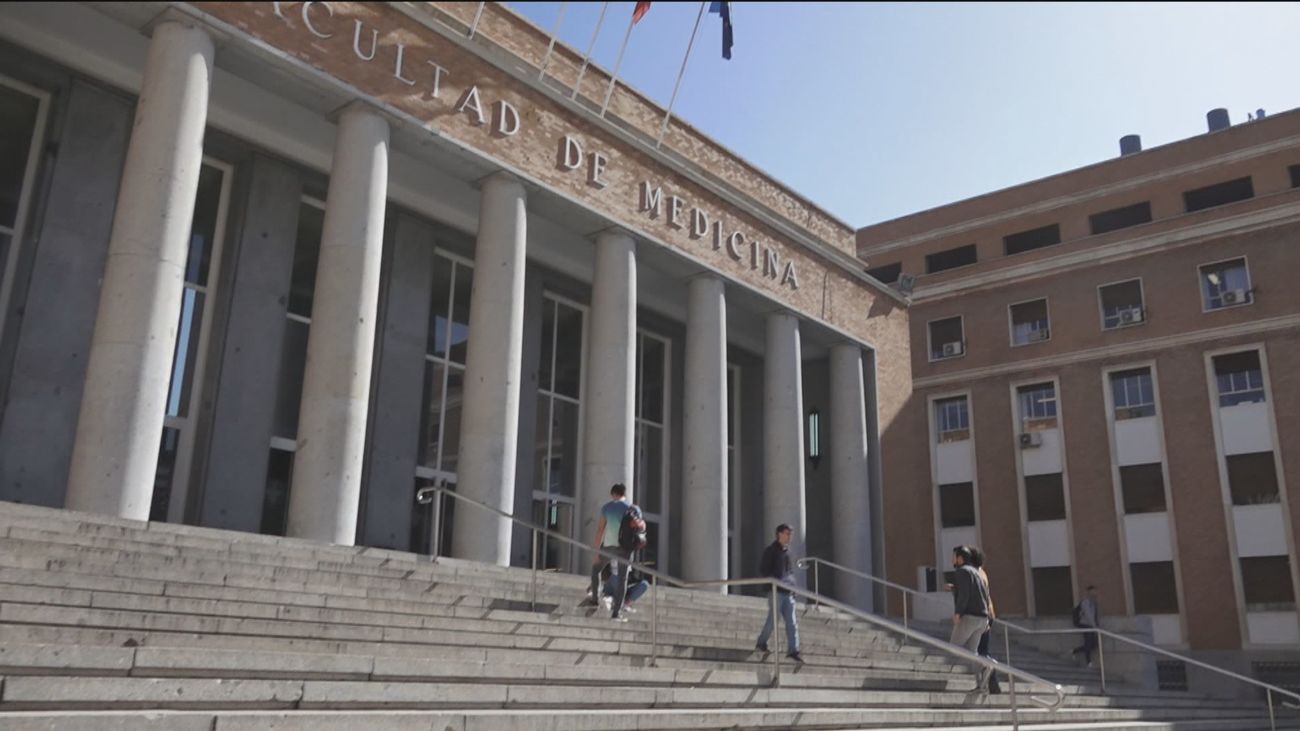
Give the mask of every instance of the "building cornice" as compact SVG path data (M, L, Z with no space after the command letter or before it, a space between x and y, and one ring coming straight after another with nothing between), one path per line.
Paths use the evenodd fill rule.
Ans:
M913 388L918 390L1034 371L1050 370L1091 361L1123 357L1206 342L1213 342L1231 338L1262 334L1300 327L1300 313L1232 325L1205 329L1125 343L1094 348L1028 360L969 369L941 375L914 379Z
M858 254L864 259L900 249L994 225L1019 218L1032 216L1081 203L1131 191L1174 178L1197 173L1204 170L1251 160L1300 147L1300 134L1245 148L1232 152L1091 189L1080 193L1058 196L1022 206L979 217L894 240L860 248Z

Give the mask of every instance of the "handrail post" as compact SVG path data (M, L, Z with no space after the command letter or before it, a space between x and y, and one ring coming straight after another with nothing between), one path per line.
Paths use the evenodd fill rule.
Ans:
M819 573L820 561L814 560L813 564L814 568L814 593L820 596L819 581ZM819 606L819 600L814 600L814 605Z
M1008 666L1012 665L1009 639L1010 635L1010 628L1008 624L1004 623L1003 625L1004 631L1004 661Z
M442 491L440 488L435 490L434 494L432 515L433 523L432 532L431 561L435 561L439 557L441 533L441 515Z
M657 667L657 576L651 574L652 611L651 618L652 644L652 649L650 663L651 667Z
M1017 678L1009 672L1007 678L1010 689L1010 708L1013 731L1018 731L1018 711L1017 690L1016 688ZM1005 662L1008 667L1011 667L1010 655L1009 631L1004 625Z
M903 605L902 606L902 614L903 624L905 629L909 629L908 610L908 595L906 592L902 592ZM903 635L901 644L906 645L907 643L907 636Z
M532 611L537 612L537 587L538 555L539 549L538 532L535 527L532 531L532 574L531 597Z
M1097 646L1100 671L1100 690L1102 695L1106 695L1106 679L1104 653L1102 637L1099 633L1094 632L1097 639Z
M774 671L773 682L773 687L779 686L780 672L780 633L778 630L778 626L780 618L777 609L777 585L774 580L770 585L770 606L772 626L772 634L771 639L775 644L776 650L773 654Z
M1272 690L1266 688L1266 693L1268 706L1270 725L1271 731L1276 731L1276 727Z

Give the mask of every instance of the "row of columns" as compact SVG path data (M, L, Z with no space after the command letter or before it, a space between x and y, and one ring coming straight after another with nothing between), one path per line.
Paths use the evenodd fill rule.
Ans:
M213 63L213 41L203 30L169 20L155 28L117 206L80 416L66 503L68 508L148 519L183 286L189 231L196 196ZM386 202L390 129L383 115L357 103L340 114L328 190L309 339L288 518L288 535L344 545L355 543L374 344ZM458 491L508 513L514 502L521 370L527 199L521 182L504 173L482 180L458 466ZM685 364L682 566L685 578L699 581L728 575L727 332L725 285L717 276L703 275L689 281ZM597 235L589 344L580 527L590 537L609 486L621 481L635 493L634 460L637 282L636 242L622 230L610 230ZM770 537L780 522L795 527L794 555L803 555L806 529L800 319L782 311L767 316L764 401L764 532ZM835 556L841 563L870 571L867 441L861 348L853 344L835 346L831 359L832 401L831 439ZM460 557L505 565L509 562L511 531L508 522L477 510L456 510L452 552Z

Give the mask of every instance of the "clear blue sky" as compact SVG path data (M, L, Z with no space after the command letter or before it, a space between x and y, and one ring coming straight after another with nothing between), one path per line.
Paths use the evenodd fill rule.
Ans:
M1206 110L1225 106L1236 124L1258 107L1272 113L1300 106L1300 3L1004 4L898 4L734 2L734 59L721 60L719 17L706 13L674 113L853 226L863 226L1089 164L1118 155L1118 137L1139 133L1146 149L1204 132ZM634 29L620 77L666 106L699 5L660 1ZM608 69L613 66L634 2L612 2L593 58ZM569 2L560 38L582 52L588 44L602 3ZM510 6L548 30L554 26L559 2L509 2Z

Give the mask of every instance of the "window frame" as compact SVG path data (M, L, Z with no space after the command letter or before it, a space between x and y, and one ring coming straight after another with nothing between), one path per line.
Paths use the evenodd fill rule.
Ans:
M11 299L17 274L16 269L27 232L27 227L35 186L37 172L41 165L40 151L44 149L52 99L51 93L0 72L0 84L22 94L37 98L37 111L27 155L13 228L6 231L6 227L0 227L0 231L11 238L4 262L0 263L0 338L6 333ZM229 173L223 170L228 179Z
M1143 326L1149 321L1143 278L1139 276L1126 279L1109 282L1097 286L1097 300L1102 332L1107 332ZM1108 327L1106 323L1107 316L1101 290L1109 287L1134 282L1135 280L1138 284L1140 302L1138 306L1142 314L1142 321L1135 323L1125 324L1121 323Z
M633 427L634 449L637 443L637 433L642 425L661 429L660 462L660 473L663 483L660 487L660 505L657 513L644 509L643 498L638 495L641 488L639 484L633 486L633 501L643 507L643 515L647 523L655 523L658 527L657 543L654 547L657 567L664 570L669 562L671 501L670 452L672 444L671 423L672 338L638 326L635 332L638 345L643 338L658 340L663 346L663 367L662 422L656 422L642 416L644 393L642 379L636 379L634 386L634 401ZM633 346L641 360L645 355L645 348ZM634 480L637 471L636 454L634 450L633 467ZM644 374L644 363L638 363L639 371Z
M936 428L934 439L936 444L969 440L971 436L971 426L969 397L964 394L954 396L934 399L931 401ZM948 402L957 402L961 402L964 426L948 429L944 429L947 411L941 407L946 406ZM964 437L956 439L945 439L945 434L964 433Z
M1261 347L1248 347L1237 350L1231 349L1208 354L1209 363L1210 383L1218 408L1228 408L1248 403L1269 403L1268 381L1265 375L1264 361ZM1259 364L1259 374L1260 384L1259 388L1235 389L1227 392L1220 390L1219 375L1215 366L1215 358L1254 352ZM1224 396L1253 393L1258 391L1263 395L1260 400L1240 401L1224 405L1223 400ZM1255 371L1244 371L1247 375L1247 386L1249 386L1249 374Z
M1016 348L1043 344L1051 341L1052 333L1049 297L1042 296L1011 303L1007 305L1007 317L1010 348ZM1046 330L1047 336L1038 340L1027 340L1023 342L1016 342L1016 326L1013 309L1019 306L1039 302L1043 302L1047 325ZM1029 332L1041 332L1041 330L1031 330Z
M1198 292L1202 306L1202 314L1230 310L1255 304L1254 288L1247 255L1243 253L1241 255L1203 263L1196 266L1196 277ZM1202 270L1207 267L1212 267L1237 260L1241 261L1245 276L1247 285L1245 289L1246 300L1240 303L1227 305L1223 304L1213 308L1209 305L1210 297L1207 296L1205 275ZM1221 298L1223 289L1218 293Z
M926 322L927 357L929 363L945 362L964 358L967 354L964 320L964 315L949 315L933 319ZM958 342L962 343L962 351L959 355L934 357L934 347L932 335L932 324L942 321L957 319L960 325L961 336Z
M1155 390L1155 378L1150 366L1138 366L1133 368L1116 369L1107 371L1106 375L1111 397L1111 417L1116 422L1130 419L1156 417L1158 412L1157 400ZM1134 404L1128 403L1127 399L1129 391L1125 388L1126 403L1121 406L1115 398L1116 375L1125 373L1142 371L1146 371L1150 393L1150 401ZM1149 406L1151 412L1137 415L1127 415L1121 418L1120 413L1121 408L1126 410L1141 409ZM1137 394L1141 399L1141 386Z

